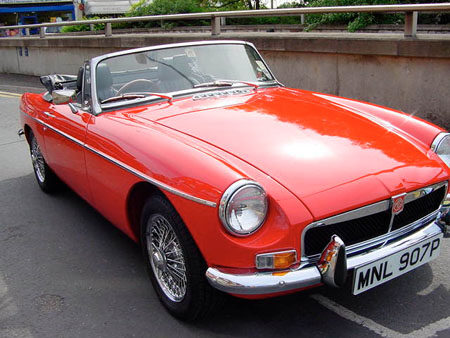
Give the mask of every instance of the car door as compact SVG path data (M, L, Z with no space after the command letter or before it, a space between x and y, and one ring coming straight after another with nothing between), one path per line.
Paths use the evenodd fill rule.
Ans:
M45 112L44 110L41 117L47 126L44 132L45 147L47 155L46 159L49 165L61 179L82 197L88 201L92 201L87 177L85 159L85 151L84 144L86 136L87 126L92 116L90 112L83 109L83 105L80 103L74 103L74 113L68 104L57 104L51 103Z

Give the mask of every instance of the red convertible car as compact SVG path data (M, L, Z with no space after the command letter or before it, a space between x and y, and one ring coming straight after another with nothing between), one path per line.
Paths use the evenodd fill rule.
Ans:
M20 106L22 130L29 144L35 176L42 191L51 192L63 181L127 235L141 244L153 287L166 308L178 318L195 319L211 311L224 292L240 297L253 298L270 297L325 284L336 287L350 284L354 294L359 294L428 262L438 256L443 237L448 234L449 220L450 134L439 127L397 111L353 100L309 91L286 88L278 82L252 44L239 41L209 41L166 45L128 50L96 57L84 63L77 76L53 75L40 77L47 93L23 95Z

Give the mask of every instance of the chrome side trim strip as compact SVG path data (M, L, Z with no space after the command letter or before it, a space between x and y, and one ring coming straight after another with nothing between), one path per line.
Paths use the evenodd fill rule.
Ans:
M27 115L29 117L44 126L75 143L88 150L98 155L123 169L152 184L164 190L184 198L204 205L212 207L216 207L217 204L214 202L199 198L186 193L170 186L157 180L114 158L90 146L60 130L52 126L37 118Z
M322 282L321 276L318 268L314 265L307 266L303 265L296 269L283 271L283 273L274 274L270 272L257 272L250 274L235 274L222 272L213 267L209 267L206 272L206 276L210 284L215 288L224 292L240 295L257 295L268 294L304 288L317 285ZM347 269L349 270L361 265L368 264L396 253L400 251L436 236L442 236L442 230L433 220L427 226L412 234L406 237L379 248L348 258L347 263Z
M106 159L120 167L125 170L137 176L142 179L147 181L153 184L162 189L179 196L210 207L216 207L216 203L193 196L165 184L127 165L122 162L117 160L110 156L87 145L85 145L85 148L98 155Z

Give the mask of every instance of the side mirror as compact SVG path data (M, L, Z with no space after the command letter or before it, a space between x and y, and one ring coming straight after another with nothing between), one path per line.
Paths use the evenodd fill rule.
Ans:
M53 103L56 104L66 104L72 102L70 101L76 100L76 90L63 89L61 90L53 90L52 94Z

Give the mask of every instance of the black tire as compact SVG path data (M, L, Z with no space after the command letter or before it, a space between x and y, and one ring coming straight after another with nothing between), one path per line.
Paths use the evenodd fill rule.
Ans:
M141 241L143 254L152 284L161 302L172 315L182 320L191 321L206 317L214 311L223 300L223 294L211 287L206 279L205 274L207 267L204 260L190 234L177 212L166 198L158 194L149 198L144 206L141 219ZM168 223L174 233L166 232L172 236L175 235L176 239L172 239L171 244L166 247L166 254L157 256L162 252L158 249L148 250L152 243L157 243L160 232L158 232L162 225L167 226ZM178 275L172 274L173 266L169 267L170 263L178 267L178 272L184 270L185 279L184 296L181 287L173 293L168 286L164 291L164 276L180 283L175 285L183 285ZM182 261L184 264L173 263ZM167 263L167 258L173 262ZM160 258L164 257L162 264Z
M42 154L38 143L33 133L34 132L30 132L29 138L30 142L29 144L30 148L30 152L33 168L34 173L38 184L41 189L47 193L51 193L56 191L61 187L61 182L47 164Z

